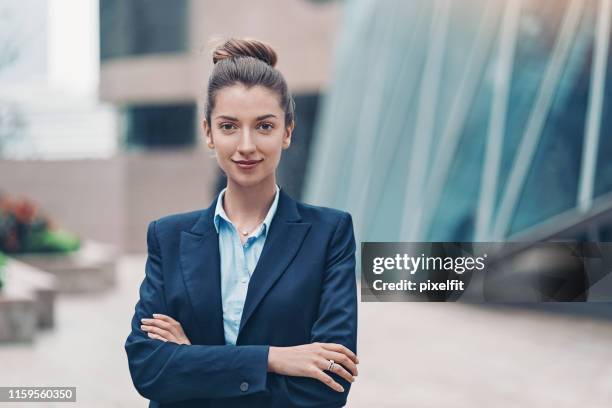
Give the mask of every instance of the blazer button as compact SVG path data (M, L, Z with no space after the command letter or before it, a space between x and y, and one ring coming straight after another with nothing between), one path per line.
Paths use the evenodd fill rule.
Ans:
M249 386L248 382L242 382L240 385L240 389L242 392L246 392L248 390Z

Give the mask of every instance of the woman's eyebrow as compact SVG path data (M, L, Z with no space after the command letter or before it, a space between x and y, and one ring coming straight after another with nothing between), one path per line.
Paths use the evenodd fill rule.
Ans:
M275 118L277 117L273 114L266 114L264 115L258 116L256 119L257 121L265 119L271 117Z
M266 115L261 115L256 118L255 120L258 121L268 118L273 117L273 118L277 118L276 115L272 114L264 114ZM215 118L220 119L222 119L234 121L238 121L238 118L237 118L230 116L224 115L220 115Z
M237 118L225 115L219 115L215 118L220 119L222 119L234 121L238 121L238 119Z

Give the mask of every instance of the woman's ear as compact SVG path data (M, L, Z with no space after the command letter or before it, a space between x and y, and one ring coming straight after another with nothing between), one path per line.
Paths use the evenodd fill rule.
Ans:
M214 149L214 143L212 137L212 131L206 119L204 119L202 123L202 125L206 141L207 146L211 149Z
M292 134L294 127L294 122L292 122L286 127L285 132L283 137L282 148L285 149L289 148L291 141Z

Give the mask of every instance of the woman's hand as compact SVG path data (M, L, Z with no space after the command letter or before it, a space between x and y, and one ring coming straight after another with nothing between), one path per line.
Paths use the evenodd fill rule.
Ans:
M150 338L157 339L165 342L170 341L179 344L192 345L185 334L180 323L172 318L162 314L153 314L153 319L147 318L141 319L142 324L141 329L146 332Z
M357 370L358 358L354 353L343 345L331 343L313 343L290 347L269 347L268 366L268 371L283 375L309 377L317 379L336 391L343 392L344 388L339 384L330 376L323 371L327 371L330 365L330 360L334 361L331 371L345 379L349 382L354 382L354 377L358 374Z

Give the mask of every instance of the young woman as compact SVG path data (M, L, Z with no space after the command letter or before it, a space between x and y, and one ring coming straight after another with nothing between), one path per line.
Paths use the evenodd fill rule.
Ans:
M227 177L227 185L207 209L164 217L150 223L147 236L148 252L145 275L125 347L134 384L140 394L151 400L150 407L343 407L357 371L358 360L356 354L357 308L355 272L355 245L351 216L345 212L296 202L276 185L276 170L283 150L289 147L294 126L294 105L282 74L274 68L277 59L275 51L268 45L255 40L231 39L216 49L213 56L214 68L209 80L205 118L203 125L207 146L214 151L219 165Z

